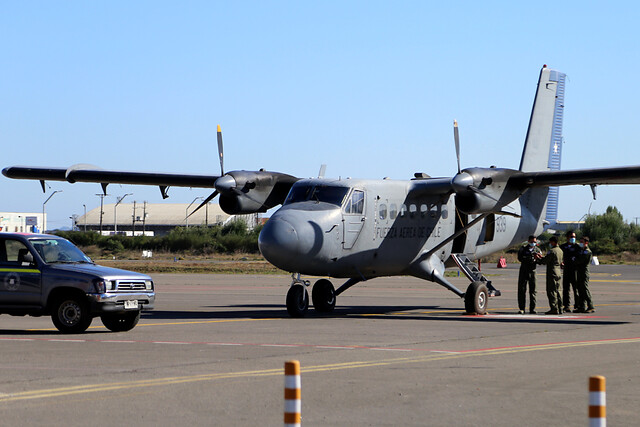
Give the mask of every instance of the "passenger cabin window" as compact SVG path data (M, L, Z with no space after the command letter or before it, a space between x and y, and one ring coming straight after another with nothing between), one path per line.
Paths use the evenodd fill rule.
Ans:
M323 185L304 185L294 185L290 191L285 203L285 204L308 201L323 202L341 206L350 188L346 187Z
M391 204L389 208L389 218L392 220L394 220L397 216L398 213L396 204Z
M8 240L0 240L0 264L22 265L24 261L24 256L29 253L27 246L21 242L16 240L6 239Z
M411 217L413 217L417 211L417 206L414 204L410 204L409 207L409 212Z
M349 214L362 214L364 211L364 192L360 190L353 190L351 196L346 203L344 211Z
M428 210L428 206L425 204L421 204L420 209L421 216L424 217L426 214Z
M400 216L403 217L406 215L407 210L407 206L404 204L402 204L400 210Z
M387 216L387 205L385 204L381 204L379 208L379 217L381 220L385 220Z

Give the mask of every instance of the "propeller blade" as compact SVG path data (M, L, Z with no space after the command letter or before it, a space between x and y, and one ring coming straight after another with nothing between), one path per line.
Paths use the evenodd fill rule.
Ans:
M223 156L224 158L223 151L223 141L222 136L221 127L219 124L217 127L217 137L218 149L220 161L221 172L221 176L224 175Z
M456 153L457 160L458 172L459 173L461 172L460 159L460 149L459 136L458 125L457 120L454 120L454 137Z
M191 217L197 211L208 203L220 193L216 190L212 193L212 194L207 197L200 205L187 216L187 218Z

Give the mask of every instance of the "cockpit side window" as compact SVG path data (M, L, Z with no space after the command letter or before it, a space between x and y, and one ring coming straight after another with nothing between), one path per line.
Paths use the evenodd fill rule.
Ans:
M351 196L347 202L345 206L345 213L352 214L362 214L364 211L364 191L360 190L353 190Z
M350 188L346 187L325 185L294 185L290 191L285 203L286 204L308 201L323 202L341 206Z

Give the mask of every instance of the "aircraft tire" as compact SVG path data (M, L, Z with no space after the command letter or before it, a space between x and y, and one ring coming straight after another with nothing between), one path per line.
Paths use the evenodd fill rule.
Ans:
M304 317L308 309L309 305L309 296L305 286L301 285L295 285L290 287L289 291L287 293L286 302L287 310L291 317L295 317L297 318Z
M322 313L329 313L334 310L336 302L335 290L331 282L326 279L319 279L314 285L312 291L312 299L313 305L316 311Z
M488 290L485 284L482 282L477 281L470 284L465 294L465 307L467 314L475 314L484 315L486 312L488 301Z

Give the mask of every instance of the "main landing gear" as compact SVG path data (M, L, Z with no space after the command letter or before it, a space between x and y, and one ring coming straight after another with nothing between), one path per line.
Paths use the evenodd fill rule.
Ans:
M310 281L301 279L299 274L292 274L292 283L286 298L286 304L288 313L293 317L304 317L309 308L309 296L306 288L310 285ZM336 301L336 292L331 282L326 279L319 279L314 285L312 291L312 299L313 305L316 311L322 313L329 313L334 310Z
M486 285L481 281L475 281L469 285L465 294L464 293L465 307L467 314L477 314L482 315L486 314L487 305L489 293Z

